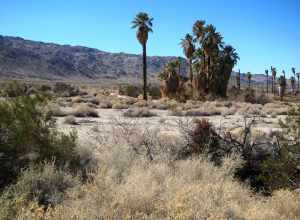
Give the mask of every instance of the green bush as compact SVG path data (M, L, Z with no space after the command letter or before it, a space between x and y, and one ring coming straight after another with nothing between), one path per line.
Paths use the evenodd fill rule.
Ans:
M247 88L244 92L243 96L244 102L248 102L252 104L260 104L264 105L270 102L269 98L263 93L257 94L254 89Z
M2 90L2 95L6 97L15 97L22 96L26 93L28 89L26 85L21 83L19 83L16 81L12 81L4 85L3 92Z
M0 213L0 218L9 220L11 219L15 219L20 208L20 206L25 207L29 205L33 201L37 202L39 206L43 207L45 209L51 205L52 207L63 202L64 199L66 199L66 191L73 187L79 186L80 184L79 178L73 176L63 169L59 169L55 167L54 162L48 162L35 165L31 165L29 168L24 170L21 174L16 183L8 187L3 193L0 197L0 204L1 208Z
M151 86L149 86L148 92L150 96L154 99L158 99L162 97L161 96L160 87L155 85Z
M251 132L251 127L245 127L241 140L234 139L229 133L220 136L207 120L200 120L196 122L196 126L188 132L189 140L187 147L181 152L181 158L194 155L201 154L207 155L212 162L217 165L221 164L224 158L231 154L236 153L240 154L245 163L237 170L235 176L240 180L248 182L256 190L268 195L276 190L283 189L297 189L300 185L300 106L299 108L291 110L285 122L281 122L283 132L277 135L277 144L267 139L263 140L262 143L256 143L252 141Z
M137 98L142 92L142 91L141 87L136 86L129 84L121 84L123 85L119 85L119 94L122 95L133 97Z
M31 163L35 164L45 160L51 160L55 157L55 162L57 166L63 166L68 163L71 167L75 167L79 165L78 156L75 151L76 143L76 133L73 132L67 135L59 132L54 128L54 121L50 113L45 113L43 110L46 104L43 98L36 96L32 97L28 96L21 96L14 99L0 103L0 180L0 188L15 180L22 169L27 167Z

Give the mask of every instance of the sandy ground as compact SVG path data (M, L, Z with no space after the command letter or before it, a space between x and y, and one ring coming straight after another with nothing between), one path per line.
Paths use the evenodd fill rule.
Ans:
M145 118L132 118L124 117L123 114L126 110L110 109L97 109L100 118L76 118L78 125L69 125L64 123L64 118L57 118L57 125L60 130L64 132L69 132L73 129L77 132L80 142L83 144L93 143L98 133L109 136L115 126L116 127L120 123L130 124L138 129L148 128L149 129L156 129L160 132L166 132L179 133L178 121L191 121L195 119L199 119L206 118L218 129L234 132L239 131L245 126L245 118L241 115L222 116L196 117L184 117L170 116L168 110L163 110L151 109L151 112L155 113L157 116ZM275 131L280 129L278 122L279 118L284 119L285 116L278 116L274 118L270 117L256 117L256 123L251 128L268 135Z

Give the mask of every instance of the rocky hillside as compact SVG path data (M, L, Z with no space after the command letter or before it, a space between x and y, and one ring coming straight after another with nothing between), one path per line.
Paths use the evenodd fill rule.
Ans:
M9 78L26 79L31 78L53 80L78 80L115 79L129 77L137 77L141 76L142 68L142 60L141 56L137 55L121 53L110 53L90 48L79 46L62 45L32 41L16 37L6 37L0 35L0 78ZM154 56L148 58L148 70L150 76L156 74L163 68L164 64L176 57L164 57ZM183 73L186 74L186 63L183 59Z

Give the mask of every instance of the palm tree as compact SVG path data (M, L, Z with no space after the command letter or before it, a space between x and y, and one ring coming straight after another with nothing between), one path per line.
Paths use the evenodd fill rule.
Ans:
M267 70L265 70L267 81L267 92L268 94L269 81L269 71Z
M251 80L252 76L251 72L247 72L248 86L250 89L251 85Z
M286 74L285 70L282 70L283 77L286 79Z
M294 77L296 77L296 70L293 66L291 69Z
M193 35L194 35L195 37L194 41L199 43L201 46L205 35L206 28L205 27L205 21L201 20L197 20L194 24L192 28ZM203 62L205 67L205 54L201 52L202 53L198 53L198 55L202 56L200 58L202 59L203 56ZM199 69L202 70L202 68Z
M296 81L294 76L293 75L290 79L292 89L292 93L295 94L296 94L295 91L295 85Z
M236 81L238 90L240 90L240 81L241 77L240 79L241 75L240 68L239 71L237 75L236 76Z
M276 68L271 66L272 78L272 91L273 95L275 92L275 88L276 78L277 72Z
M137 32L136 35L139 42L142 46L143 50L143 99L146 100L147 100L147 61L146 46L148 39L148 34L149 32L153 32L152 29L152 24L153 18L149 17L147 13L141 12L139 13L138 13L132 22L132 28L137 28Z
M280 76L280 77L278 81L279 81L279 92L280 100L283 101L283 99L286 87L286 80L285 76L281 75L283 76Z
M298 84L297 90L299 90L299 85L300 87L299 81L300 77L300 73L296 73Z
M189 77L192 84L193 79L192 64L193 56L195 51L195 47L193 43L193 38L190 34L186 34L185 38L183 39L181 39L181 43L180 43L183 49L183 51L185 55L188 60L189 64Z

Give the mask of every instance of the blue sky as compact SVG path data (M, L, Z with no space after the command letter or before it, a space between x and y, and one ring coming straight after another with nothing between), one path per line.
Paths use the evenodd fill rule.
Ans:
M293 66L300 72L300 0L172 0L48 0L0 0L0 35L19 36L27 39L64 44L79 45L97 48L101 50L113 52L140 53L141 48L135 37L135 31L130 28L130 22L139 11L144 11L154 17L154 33L149 37L148 55L170 55L179 56L183 55L179 43L180 39L190 31L195 20L202 19L215 25L218 31L222 33L225 42L235 47L241 59L235 69L240 69L244 72L262 73L273 64L279 70L285 69L288 74Z

